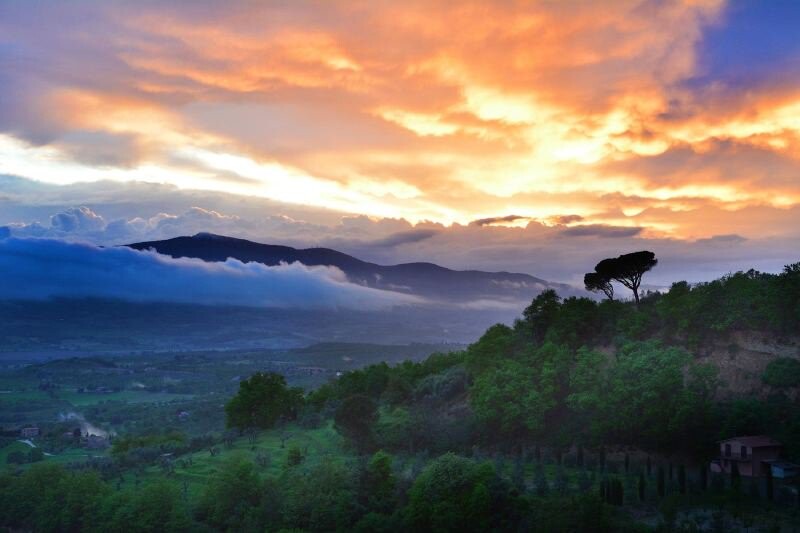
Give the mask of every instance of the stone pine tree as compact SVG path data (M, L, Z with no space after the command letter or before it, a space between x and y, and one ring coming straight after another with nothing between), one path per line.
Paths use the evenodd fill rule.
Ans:
M640 251L621 255L615 258L608 258L601 261L595 266L594 272L585 274L584 281L587 290L595 292L604 292L609 299L613 299L613 288L610 281L616 281L632 291L637 308L640 301L639 290L643 275L657 265L658 261L652 251Z
M614 301L614 288L610 279L597 272L590 272L585 274L584 279L584 284L587 291L594 292L603 292L610 301Z

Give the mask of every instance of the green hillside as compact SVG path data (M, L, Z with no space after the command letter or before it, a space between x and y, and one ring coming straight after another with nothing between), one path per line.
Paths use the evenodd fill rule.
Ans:
M9 527L49 531L82 529L266 531L486 531L743 531L758 523L763 530L788 531L800 518L797 481L712 473L708 462L718 456L718 440L739 435L769 435L783 444L784 460L800 462L800 350L800 265L791 265L780 276L746 272L696 286L676 282L668 292L644 294L638 306L630 302L560 297L550 290L538 295L513 325L496 324L466 350L433 354L423 360L376 364L344 373L309 391L241 356L235 367L254 370L220 396L212 413L228 426L222 431L191 431L201 426L134 426L116 437L112 448L96 457L64 461L74 450L67 449L32 465L9 465L0 482L0 521ZM340 359L347 345L331 345L325 349Z

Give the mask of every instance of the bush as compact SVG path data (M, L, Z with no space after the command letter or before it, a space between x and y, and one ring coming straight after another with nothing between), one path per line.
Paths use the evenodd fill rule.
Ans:
M494 473L492 467L487 463L479 464L465 458L449 453L429 463L416 480L410 490L407 511L411 529L422 531L483 531L489 529L492 513L489 489Z
M289 450L287 456L287 466L291 467L299 465L303 462L305 458L301 450L297 446L292 446Z
M766 369L761 378L765 384L778 388L784 388L800 386L800 361L791 358L784 357L775 359L768 364Z
M356 493L353 472L347 467L325 459L322 463L307 471L301 468L289 469L281 480L280 491L284 499L283 515L286 527L296 528L311 531L348 531L356 516Z
M16 450L9 453L6 460L7 464L22 464L26 463L27 459L26 454L21 451Z
M461 367L453 367L441 373L431 375L426 377L419 382L414 392L414 395L417 401L422 401L429 402L433 404L440 403L451 399L465 392L468 385L468 375L465 369Z

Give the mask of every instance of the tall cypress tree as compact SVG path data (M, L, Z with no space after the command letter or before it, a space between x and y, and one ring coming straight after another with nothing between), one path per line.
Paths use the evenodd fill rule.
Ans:
M549 486L545 471L543 466L541 462L538 462L535 468L534 478L534 482L536 490L538 496L546 496L549 491Z
M766 477L765 481L766 483L766 496L769 501L773 501L774 497L774 490L772 470L770 465L767 466Z
M738 493L741 491L741 475L738 467L738 463L736 461L732 461L731 474L731 489Z
M708 465L704 464L700 466L700 485L701 491L705 491L708 486Z
M613 479L614 489L614 505L621 506L623 505L624 497L624 488L621 479L617 478Z
M678 472L678 478L679 490L681 494L686 494L686 470L684 465L680 465Z
M657 472L657 488L659 497L663 498L665 495L665 474L663 466L659 466Z
M646 482L644 472L640 472L638 483L638 493L640 502L645 502L646 486Z

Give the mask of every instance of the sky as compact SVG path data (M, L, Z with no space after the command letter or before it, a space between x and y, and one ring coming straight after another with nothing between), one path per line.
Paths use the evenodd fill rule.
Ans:
M800 259L800 105L800 5L791 1L506 1L160 2L0 1L0 221L8 235L112 244L208 231L291 245L328 245L376 262L434 261L450 267L512 270L576 284L600 258L650 248L663 260L649 282L664 286L677 279L697 281L752 267L773 272Z

